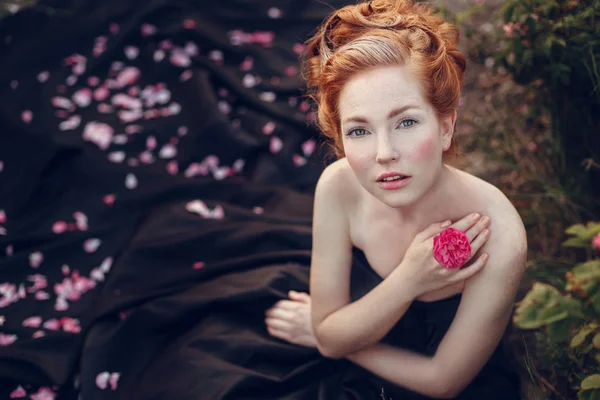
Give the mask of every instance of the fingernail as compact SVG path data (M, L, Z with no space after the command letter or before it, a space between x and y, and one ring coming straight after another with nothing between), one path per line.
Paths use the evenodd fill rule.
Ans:
M472 214L473 218L479 218L480 216L480 214L478 213L474 213Z
M484 260L487 260L488 256L487 252L486 254L485 252L482 256L483 261Z

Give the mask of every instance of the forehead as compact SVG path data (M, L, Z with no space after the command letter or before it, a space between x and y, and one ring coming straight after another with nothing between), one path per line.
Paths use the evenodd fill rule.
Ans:
M392 67L381 67L358 73L348 80L341 91L338 105L341 118L357 115L372 115L387 114L391 109L409 104L418 105L426 109L428 108L419 81L407 66L394 66Z

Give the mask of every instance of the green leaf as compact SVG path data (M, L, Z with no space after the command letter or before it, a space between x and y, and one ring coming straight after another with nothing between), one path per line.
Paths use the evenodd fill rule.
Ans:
M570 345L571 348L575 348L580 346L584 344L586 340L589 335L596 332L598 327L596 323L592 323L582 326L572 339Z
M594 348L599 349L600 349L600 333L596 333L593 338L592 341L592 345L593 343Z
M585 239L586 237L587 231L584 225L582 224L576 224L567 228L565 231L567 234L579 237L580 238Z
M574 237L568 239L561 244L565 247L582 248L586 248L590 247L590 241L585 239L582 239L578 237Z
M539 282L535 282L530 290L523 299L518 304L513 319L514 323L522 329L534 329L557 322L568 317L570 313L579 314L580 310L578 302L573 299L568 299L561 294L557 289L550 285Z
M547 325L547 332L552 341L559 343L566 343L569 341L571 328L573 327L574 323L574 318L566 318L551 324Z
M583 390L600 389L600 374L596 374L586 377L581 383L581 389Z
M600 260L590 260L584 263L576 265L568 275L565 290L569 292L574 292L584 298L588 297L590 293L594 292L600 282Z

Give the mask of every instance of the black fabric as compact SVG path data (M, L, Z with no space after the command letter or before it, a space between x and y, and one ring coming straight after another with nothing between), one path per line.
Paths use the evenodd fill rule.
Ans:
M303 96L298 60L301 44L333 7L344 5L344 1L257 0L195 1L47 1L0 21L0 290L0 398L65 399L281 399L381 399L382 388L389 399L421 398L390 386L345 360L326 360L315 351L270 338L264 326L264 311L290 290L307 291L311 242L312 194L318 175L329 161L312 124L314 113ZM385 341L432 353L456 311L458 297L433 304L416 303ZM518 385L500 352L462 398L512 398ZM358 298L380 282L359 251L353 267L353 295Z

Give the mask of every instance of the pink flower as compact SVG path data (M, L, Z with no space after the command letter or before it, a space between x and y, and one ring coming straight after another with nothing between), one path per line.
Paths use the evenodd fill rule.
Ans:
M434 257L440 264L449 269L459 268L467 262L471 256L471 251L472 251L470 243L464 232L453 228L448 228L434 238L434 245L433 249Z
M592 241L592 246L598 249L600 249L600 232L599 234L595 236L595 237Z

